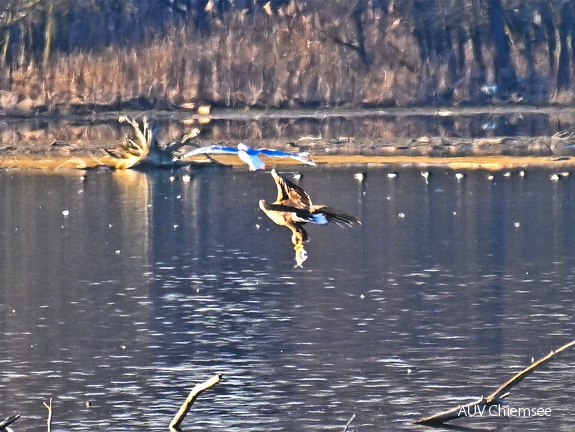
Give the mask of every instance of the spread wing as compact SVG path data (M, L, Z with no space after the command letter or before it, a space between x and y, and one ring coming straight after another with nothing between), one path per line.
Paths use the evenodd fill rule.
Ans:
M282 213L283 217L286 222L303 223L314 222L314 218L310 211L305 209L293 207L293 206L282 204L268 204L268 210L274 212Z
M259 149L256 151L265 156L270 157L278 157L291 158L293 159L309 165L315 165L317 164L310 159L309 153L304 152L300 153L291 153L278 150L268 149Z
M299 208L308 208L312 206L311 199L309 195L300 187L282 177L273 169L272 169L271 173L276 183L278 191L278 195L275 203L292 206Z
M230 147L214 145L212 146L201 147L190 151L184 154L181 158L189 157L200 154L238 154L238 149L234 147Z

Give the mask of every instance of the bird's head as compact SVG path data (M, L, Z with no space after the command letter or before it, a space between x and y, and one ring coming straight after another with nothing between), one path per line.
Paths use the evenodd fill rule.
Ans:
M244 143L240 143L237 145L237 149L240 151L246 151L250 148Z

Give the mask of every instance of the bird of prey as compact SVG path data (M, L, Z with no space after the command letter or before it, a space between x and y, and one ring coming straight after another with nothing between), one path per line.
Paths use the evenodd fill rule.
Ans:
M216 145L203 147L193 150L184 154L180 159L193 156L200 154L237 154L240 159L248 165L251 171L261 170L265 170L265 163L259 156L291 158L303 163L311 165L317 165L310 158L309 152L292 153L271 149L254 149L243 143L239 143L236 148Z
M277 174L274 168L271 173L276 183L278 193L276 201L270 204L264 200L259 200L259 206L270 219L277 224L288 227L292 232L292 242L296 251L303 249L303 245L309 238L307 233L303 227L306 223L321 224L335 223L341 226L346 225L350 226L354 223L361 224L360 220L355 217L323 205L313 205L310 196L300 187ZM300 259L308 254L300 255Z

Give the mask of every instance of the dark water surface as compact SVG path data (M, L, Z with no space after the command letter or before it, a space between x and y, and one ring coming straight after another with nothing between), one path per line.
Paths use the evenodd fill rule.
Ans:
M432 169L427 185L418 168L399 169L397 178L388 178L389 168L369 169L363 185L354 178L355 168L305 169L300 184L317 201L359 216L364 225L352 228L310 226L309 258L302 269L295 269L289 230L275 225L257 208L258 199L274 200L276 191L270 173L212 167L194 171L189 181L182 172L95 172L54 175L0 170L0 417L21 412L15 431L44 431L47 411L41 403L54 397L53 430L60 431L167 430L167 425L193 385L222 372L222 383L202 394L184 423L184 430L239 431L341 431L355 413L348 431L429 430L411 423L420 416L448 408L464 399L489 393L532 361L574 338L575 282L575 177L552 182L549 170L528 170L524 177L496 172L491 182L484 171L468 172L460 182L450 170ZM453 423L479 430L575 430L572 402L575 398L575 352L566 352L515 388L509 399L517 407L552 408L550 417L466 419Z

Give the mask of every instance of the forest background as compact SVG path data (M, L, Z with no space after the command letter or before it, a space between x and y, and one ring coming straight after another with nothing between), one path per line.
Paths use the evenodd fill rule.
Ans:
M575 61L575 1L559 0L206 0L0 0L0 105L7 112L35 112L76 113L85 110L171 109L194 101L229 108L365 107L479 105L487 103L568 104L574 101Z

